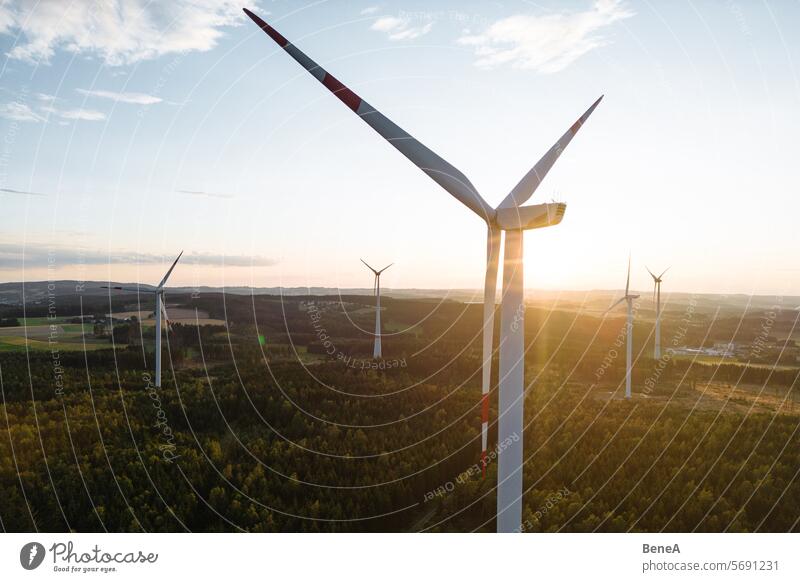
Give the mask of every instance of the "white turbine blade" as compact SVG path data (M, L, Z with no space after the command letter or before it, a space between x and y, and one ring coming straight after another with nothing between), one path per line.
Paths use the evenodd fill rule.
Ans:
M500 253L501 231L489 228L487 238L487 262L486 266L483 308L482 383L481 412L481 451L482 475L485 476L488 459L487 454L489 414L489 396L491 384L491 369L493 349L493 338L497 277Z
M141 288L137 288L120 286L101 286L101 288L107 289L127 291L140 293L143 292L148 292L149 290Z
M168 331L172 331L170 319L169 319L163 299L162 297L162 302L160 303L161 309L161 313L163 316L165 323L166 321L167 329Z
M649 267L646 266L646 269L651 276L654 280L654 281L658 279L659 278L655 276L649 268Z
M306 55L258 16L245 8L244 11L262 30L351 110L413 163L453 196L488 222L494 217L494 211L479 194L465 175L386 117L348 88Z
M621 303L626 300L626 297L623 297L618 300L610 307L605 311L604 315L608 313L614 309L615 307Z
M171 274L176 265L180 259L183 253L183 251L182 250L174 262L161 281L158 286L158 288L162 288Z
M630 275L631 258L629 253L628 271L627 274L625 296L627 297L629 293Z
M528 200L538 187L561 154L603 98L601 95L550 149L522 179L497 208L506 208L520 206Z
M659 280L662 278L665 273L671 269L671 266L669 266L658 276Z
M378 272L379 275L393 265L393 263L391 263L379 271Z
M378 273L378 272L362 259L360 259L363 264L368 267L371 271L377 275Z

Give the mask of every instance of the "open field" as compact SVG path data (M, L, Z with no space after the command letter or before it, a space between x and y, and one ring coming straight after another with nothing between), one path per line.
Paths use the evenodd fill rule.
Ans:
M185 325L225 325L225 320L210 318L207 312L193 309L174 307L166 306L169 317L171 323L179 323ZM133 317L137 317L143 326L155 326L155 319L151 310L141 310L139 311L131 311L115 312L108 314L116 319L125 319Z
M112 347L109 339L93 337L94 326L90 323L67 323L71 316L52 319L44 317L19 318L23 325L11 327L0 327L0 351L9 352L31 350L48 350L75 351L108 349ZM189 326L200 325L225 325L224 320L209 318L207 312L183 308L169 308L170 322ZM120 318L135 316L140 317L144 328L155 326L155 320L149 317L152 313L144 310L115 313L115 317ZM117 348L126 346L118 343Z
M89 324L64 323L64 318L49 320L45 318L27 318L28 325L0 328L0 351L45 350L75 351L105 349L110 347L108 340L91 338L93 326ZM84 334L91 336L84 339Z

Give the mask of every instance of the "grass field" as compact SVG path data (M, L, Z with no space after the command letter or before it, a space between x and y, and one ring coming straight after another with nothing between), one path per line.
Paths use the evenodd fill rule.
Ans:
M34 350L45 350L76 351L106 349L111 348L110 343L106 340L88 337L84 340L84 334L91 334L93 330L93 324L66 323L66 318L49 319L45 317L23 319L24 325L13 327L0 328L0 352Z
M46 317L34 317L20 320L24 325L0 328L0 352L35 350L48 350L73 351L111 349L111 343L106 339L94 339L93 334L93 323L66 323L71 317L50 319ZM170 322L188 325L226 325L223 320L209 318L207 313L191 309L169 308ZM118 318L135 316L139 317L143 327L151 327L155 325L155 319L151 318L151 311L131 311L113 314Z
M50 350L57 349L61 351L78 351L89 350L110 349L111 345L108 341L100 340L87 340L85 344L81 341L56 341L52 343L46 340L27 339L23 336L18 337L2 336L0 339L0 352L17 351L25 351L27 343L27 348L33 350Z

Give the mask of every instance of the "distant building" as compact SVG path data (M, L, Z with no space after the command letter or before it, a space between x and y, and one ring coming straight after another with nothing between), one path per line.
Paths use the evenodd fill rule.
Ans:
M708 355L711 355L723 357L734 357L736 353L736 345L732 342L724 343L726 342L716 342L712 348L707 349Z

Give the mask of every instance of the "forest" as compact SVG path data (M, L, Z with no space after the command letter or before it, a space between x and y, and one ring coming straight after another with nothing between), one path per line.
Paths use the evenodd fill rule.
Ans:
M152 375L152 329L117 321L104 349L73 351L23 349L0 352L0 525L4 531L256 531L494 531L496 468L490 461L484 478L480 465L480 306L442 299L384 299L384 364L372 366L370 329L374 316L369 296L231 296L211 294L169 296L168 304L202 311L226 325L176 324L165 338L165 385L155 388ZM527 532L722 531L800 531L800 408L796 408L798 367L786 363L795 313L776 314L762 350L753 348L749 362L677 357L652 360L652 322L644 305L635 327L634 399L621 399L625 360L615 350L623 319L535 305L526 312L526 414L523 530ZM663 322L664 346L707 345L726 340L755 346L764 313L716 318L677 307ZM60 315L106 314L109 309L151 308L139 298L63 300ZM496 448L497 391L491 391L490 449ZM1 316L22 319L43 314L4 306Z

